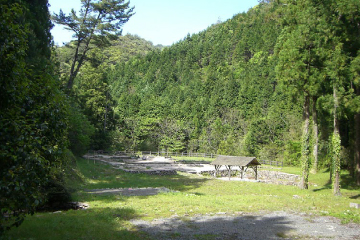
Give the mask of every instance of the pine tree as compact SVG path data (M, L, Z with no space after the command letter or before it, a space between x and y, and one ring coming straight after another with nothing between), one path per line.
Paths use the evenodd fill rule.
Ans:
M120 35L121 35L121 28L124 23L126 23L133 14L134 7L129 7L130 3L123 0L103 0L99 1L89 0L81 0L82 6L79 15L73 8L69 15L66 15L60 10L59 14L55 14L51 17L55 23L65 26L66 29L73 31L76 38L75 52L73 54L70 71L67 82L67 89L71 90L74 84L74 80L87 58L87 54L92 48L91 44L97 47L103 46L109 43L108 40Z

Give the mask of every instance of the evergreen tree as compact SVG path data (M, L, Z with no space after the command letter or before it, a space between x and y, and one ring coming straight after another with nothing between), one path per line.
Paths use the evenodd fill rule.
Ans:
M325 20L321 17L322 10L317 8L318 2L311 0L305 1L288 1L286 6L284 22L285 27L279 38L277 48L279 59L276 71L279 78L283 83L295 96L298 95L303 99L303 128L301 157L302 177L300 188L308 189L308 179L310 164L310 134L309 130L310 122L310 99L318 94L319 89L321 85L323 57L321 54L325 36L322 31Z
M356 97L354 90L354 82L355 76L350 74L351 70L351 60L355 59L360 46L358 39L359 27L358 29L360 5L358 1L334 1L324 1L323 6L326 10L327 26L327 33L328 39L326 45L326 50L324 51L327 56L326 67L326 72L328 80L328 85L332 86L333 106L332 114L333 116L333 126L332 147L333 185L334 195L340 195L341 148L345 148L351 141L346 137L346 132L341 133L341 120L346 117L355 120L354 138L354 143L356 144L356 115L358 109L353 101ZM356 158L357 146L355 145L354 150L356 160ZM352 123L347 120L348 124Z
M60 10L59 14L54 14L52 17L55 23L64 25L66 29L73 31L76 38L75 52L73 54L70 70L67 82L67 89L71 90L73 86L75 77L76 77L80 69L87 59L87 55L91 47L91 43L98 47L108 44L108 38L113 38L121 34L121 28L124 23L126 23L133 14L134 7L129 7L129 2L125 2L124 0L103 0L99 1L89 0L81 0L82 6L79 15L73 8L69 15L66 15Z
M354 59L351 64L351 69L353 76L354 87L354 91L355 97L354 95L353 101L351 101L352 108L354 108L354 113L355 111L354 118L355 125L354 134L354 160L355 180L357 185L360 186L360 53L359 51L357 55Z

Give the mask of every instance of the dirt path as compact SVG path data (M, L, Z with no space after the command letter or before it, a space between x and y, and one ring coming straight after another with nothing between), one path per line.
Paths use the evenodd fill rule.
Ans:
M244 239L254 240L277 239L336 239L360 239L360 226L356 224L352 224L342 225L339 220L331 217L316 217L303 214L299 214L282 212L274 212L263 214L249 214L227 215L223 213L216 214L212 216L208 215L201 215L193 217L182 217L174 216L170 218L156 219L152 221L136 220L130 221L140 230L146 232L155 239L161 239L190 240L194 239L221 240Z

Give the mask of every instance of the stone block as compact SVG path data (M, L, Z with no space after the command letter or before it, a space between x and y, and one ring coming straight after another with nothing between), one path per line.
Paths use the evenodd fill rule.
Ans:
M360 204L358 203L350 203L350 208L354 208L359 209L360 208Z

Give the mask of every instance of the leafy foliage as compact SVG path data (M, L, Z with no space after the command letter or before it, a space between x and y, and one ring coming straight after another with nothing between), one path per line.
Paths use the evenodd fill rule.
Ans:
M80 108L72 105L69 109L69 126L68 133L69 143L69 147L73 154L77 156L83 156L90 148L92 138L95 132L95 128L90 122L87 118L82 112Z
M0 38L1 50L0 58L1 70L1 77L0 130L0 214L0 232L13 226L18 226L23 221L25 214L34 213L35 207L42 203L46 196L41 189L58 170L61 165L61 156L66 144L66 108L63 94L59 89L59 84L52 75L52 65L50 61L50 31L51 23L48 16L47 1L39 0L35 1L1 1L1 13L2 19L1 23L2 34Z
M136 36L128 35L122 36L110 41L110 45L102 48L95 48L88 54L87 61L83 66L81 71L75 79L71 99L73 106L71 111L70 124L70 147L76 155L80 156L89 149L100 150L117 149L127 143L122 136L127 133L120 131L114 127L118 117L113 111L117 105L114 101L111 94L111 87L108 82L109 75L111 75L116 64L124 63L134 56L142 55L143 56L147 53L159 48L154 46L149 42ZM64 46L56 48L57 60L59 63L59 74L61 78L66 80L67 74L71 67L72 59L76 45L76 41L73 41ZM84 121L82 126L77 125L79 121ZM85 143L90 139L90 143Z

